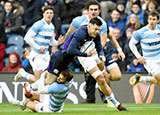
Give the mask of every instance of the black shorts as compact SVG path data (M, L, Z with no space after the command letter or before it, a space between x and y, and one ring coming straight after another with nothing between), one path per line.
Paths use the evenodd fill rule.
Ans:
M51 57L49 64L48 69L47 69L49 73L51 73L57 76L59 76L60 73L64 70L68 68L68 66L72 60L74 58L68 58L70 57L63 54L65 53L61 51L63 50L59 50L55 51Z

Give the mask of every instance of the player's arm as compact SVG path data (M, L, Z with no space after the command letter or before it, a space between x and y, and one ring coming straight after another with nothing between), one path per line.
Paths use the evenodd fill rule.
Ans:
M97 34L97 38L94 40L96 40L95 43L97 52L99 56L100 60L105 62L106 59L105 58L102 46L101 41L101 36L100 38Z
M71 32L75 30L75 29L72 25L71 23L70 26L68 30L65 35L64 40L66 39Z
M35 44L34 39L36 35L37 34L33 31L31 30L33 29L29 29L29 30L26 34L24 38L25 41L32 47L38 50L40 50L41 47L36 43Z
M129 47L132 52L136 57L141 64L144 64L145 62L145 60L143 56L142 57L138 50L136 46L137 43L138 45L138 41L134 39L136 38L132 37L129 43Z
M118 56L123 62L125 58L125 55L122 50L117 40L113 37L112 36L110 32L108 35L108 37L110 40L113 46L117 49L118 53Z
M61 93L62 89L62 85L64 84L60 84L56 82L52 83L51 85L47 85L43 86L41 88L40 87L38 91L40 94L44 94L57 93Z
M107 34L100 34L102 47L104 48L106 43L107 38Z
M87 53L82 52L77 48L80 46L81 40L82 38L77 36L77 35L73 37L71 42L67 50L67 53L75 56L82 56L87 57Z

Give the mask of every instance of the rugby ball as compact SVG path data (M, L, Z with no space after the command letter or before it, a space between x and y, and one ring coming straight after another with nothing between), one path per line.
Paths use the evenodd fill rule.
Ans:
M92 41L88 41L84 43L80 49L81 52L88 53L90 51L95 50L95 43Z

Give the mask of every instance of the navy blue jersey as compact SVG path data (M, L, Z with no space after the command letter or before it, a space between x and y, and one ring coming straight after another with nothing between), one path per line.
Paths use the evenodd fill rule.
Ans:
M80 49L84 44L86 42L92 40L95 42L95 46L97 51L99 55L104 55L101 43L99 33L95 38L89 37L88 32L86 24L85 26L82 26L71 33L66 39L62 47L58 51L54 52L52 56L49 64L48 69L49 72L54 74L57 75L62 71L67 68L70 63L74 58L76 56L82 56L86 57L87 55L87 53L84 53L80 51Z
M62 47L62 51L67 51L67 53L75 56L82 56L86 57L87 55L87 53L84 53L80 51L80 49L84 44L85 42L93 40L91 41L94 41L98 55L104 55L100 39L100 35L99 34L94 38L89 36L88 34L87 25L82 25L84 26L80 26L77 30L74 31L67 37L65 42L63 46Z

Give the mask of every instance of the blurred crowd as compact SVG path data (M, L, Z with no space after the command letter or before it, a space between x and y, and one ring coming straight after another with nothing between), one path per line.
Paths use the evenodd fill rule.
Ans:
M86 15L87 11L85 7L85 3L90 0L0 0L0 71L17 72L18 68L26 68L26 60L22 58L24 58L25 50L30 51L29 45L24 41L24 37L29 28L33 25L33 23L39 20L43 17L42 13L44 6L48 5L52 5L55 10L54 14L53 23L55 27L56 32L54 33L57 39L60 34L64 36L68 29L73 18L82 15ZM145 71L142 64L140 64L133 54L129 48L129 40L133 35L135 31L141 28L147 24L147 17L150 11L155 11L160 12L160 2L157 0L98 0L101 6L101 12L100 16L105 20L109 30L112 34L112 37L116 38L126 56L124 61L118 60L118 51L112 46L111 42L107 39L106 44L104 50L108 54L105 56L111 55L114 60L116 60L122 72L123 71L132 72L136 72ZM69 68L76 72L83 70L78 60L74 60L70 65ZM58 47L50 47L50 53L52 54ZM141 47L139 44L138 47L139 51L141 52Z

